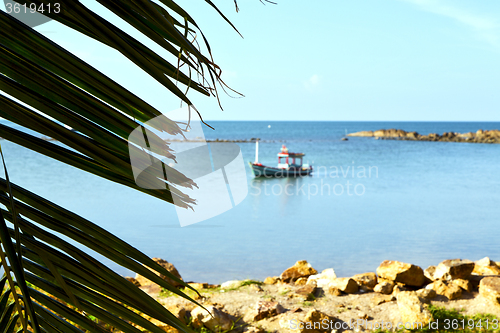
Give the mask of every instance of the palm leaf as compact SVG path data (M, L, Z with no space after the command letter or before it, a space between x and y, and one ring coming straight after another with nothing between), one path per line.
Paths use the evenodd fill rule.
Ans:
M124 332L163 332L146 318L154 318L177 329L187 332L188 328L153 298L88 254L93 251L120 265L144 276L162 287L194 302L191 298L159 277L160 274L186 285L143 253L91 222L11 182L5 167L5 179L0 178L0 262L4 275L0 282L0 333L17 331L50 332L108 332L112 329L95 322L94 318ZM139 149L129 134L140 125L156 149L151 153L175 160L175 154L163 140L154 134L154 129L174 135L183 135L178 124L164 117L151 128L143 124L154 118L162 117L160 112L111 79L41 34L0 10L0 91L0 116L26 129L34 131L35 135L14 128L9 124L0 124L0 137L77 168L185 208L190 207L195 202L179 189L183 187L192 188L196 183L162 163L154 163L154 168L144 171L154 176L167 169L170 177L160 177L167 187L163 190L141 188L136 184L130 164L130 150ZM148 0L127 1L117 0L99 2L166 51L172 60L165 59L140 42L87 8L78 1L64 1L61 13L44 13L55 20L118 51L185 103L192 104L186 93L190 89L205 95L217 95L216 84L224 85L220 77L222 71L213 61L209 44L193 18L173 1L163 0L158 3ZM203 37L203 48L196 43L198 33ZM42 140L40 136L55 138L59 143ZM28 3L40 5L42 1L22 1ZM209 5L218 10L211 1L205 0ZM161 159L151 155L155 162ZM43 1L53 5L56 1Z

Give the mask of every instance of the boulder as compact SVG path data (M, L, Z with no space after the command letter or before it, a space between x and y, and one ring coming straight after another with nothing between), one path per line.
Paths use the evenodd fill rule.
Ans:
M353 276L352 279L358 284L360 288L367 290L373 290L373 289L377 284L378 279L376 274L372 272L367 273L359 274Z
M127 277L129 276L125 277L126 280L132 283L136 286L139 287L141 286L140 282L135 279L136 278L131 277Z
M317 288L313 285L312 284L308 284L296 290L295 292L297 295L305 297L307 299L309 299L313 297L315 292Z
M438 280L426 286L427 289L433 289L437 294L445 296L450 300L459 299L462 295L462 289L458 285L446 280Z
M277 284L280 280L280 278L278 277L268 277L264 280L264 284L268 285L272 285Z
M220 309L214 306L206 306L206 310L199 306L191 311L192 324L194 328L200 328L204 326L213 332L225 331L231 329L233 323L231 319L230 315L224 312Z
M436 271L436 266L432 265L425 269L424 272L424 276L430 280L431 281L437 280L434 277L435 269Z
M447 280L460 279L467 279L473 271L475 265L471 260L454 259L450 260L445 260L438 265L435 270L434 275L434 279L443 279Z
M405 285L400 283L396 283L394 286L392 294L395 295L402 291L407 291L409 290Z
M325 287L331 282L337 278L337 277L333 268L329 268L324 270L319 274L312 275L308 277L307 284L314 283L316 283L317 287Z
M388 295L392 293L395 285L394 282L385 280L380 282L374 287L373 291L381 294L385 294Z
M460 279L456 279L449 281L452 283L463 289L464 291L471 292L473 291L473 285L471 281L470 280Z
M249 290L257 292L262 292L263 290L261 286L257 284L252 284L248 286Z
M391 261L387 260L382 262L377 269L377 273L379 277L389 280L402 283L411 286L421 287L425 282L425 277L421 268L412 264L404 263L397 261Z
M490 301L494 304L498 306L500 305L500 277L486 277L481 280L479 286L479 292L482 296Z
M285 312L285 310L278 302L268 301L258 301L254 308L250 309L245 317L244 321L260 321L260 320L273 317Z
M403 323L421 323L425 329L426 325L427 326L432 319L432 315L426 305L422 302L414 291L401 291L397 296L397 302L398 308L400 312L401 318Z
M357 283L351 278L338 278L336 279L331 281L327 288L337 288L341 291L348 294L356 293L358 291L359 287Z
M335 296L341 296L342 294L341 290L339 288L335 287L331 286L333 287L326 287L326 293Z
M243 281L237 280L229 280L231 281L227 281L223 283L222 283L220 288L223 289L231 289L240 287L242 285Z
M293 266L287 269L281 274L280 279L285 282L293 282L299 278L302 277L308 277L311 275L317 274L317 271L305 260L300 260L302 261L297 261Z
M420 135L416 132L408 132L406 136L408 138L413 139L417 139L419 136Z
M177 270L174 265L161 258L152 258L153 262L154 261L171 273L173 275L179 279L182 280L181 276ZM152 272L157 275L162 279L173 286L178 287L182 286L182 284L166 276L155 271ZM138 274L137 273L135 279L140 285L144 287L149 285L156 284L148 279Z
M182 307L175 305L169 305L171 306L166 306L167 310L170 312L182 322L186 324L186 309ZM181 333L180 331L173 327L164 323L164 322L160 321L155 318L149 317L147 317L148 320L159 328L168 333Z
M420 289L416 291L417 296L421 298L429 300L435 298L437 295L436 291L432 289L423 288L425 289Z
M298 278L295 282L295 285L302 286L307 284L308 278L304 277L300 277L302 278Z
M486 257L482 259L475 262L474 268L472 272L472 274L479 275L500 275L500 267L493 261L491 261L489 257Z
M303 328L298 331L301 333L330 333L334 324L337 320L336 318L328 315L319 311L312 309L306 315L304 319ZM324 325L325 322L328 325Z

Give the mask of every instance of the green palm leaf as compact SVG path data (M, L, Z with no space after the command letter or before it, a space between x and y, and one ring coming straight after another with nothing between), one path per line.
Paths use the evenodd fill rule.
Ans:
M4 274L0 281L0 332L109 332L113 329L129 332L164 332L147 319L152 318L188 333L186 325L150 296L87 253L96 252L119 265L140 274L168 290L196 303L193 299L160 278L160 274L189 287L140 251L93 223L11 182L5 167L5 179L0 178L0 263ZM97 70L41 34L0 10L0 91L0 117L38 134L34 135L5 124L0 124L0 137L64 163L185 208L194 204L193 199L181 192L182 187L192 188L196 183L161 162L144 171L153 176L167 168L169 177L160 178L166 185L164 190L141 188L136 184L130 163L130 150L139 149L128 135L140 125L155 148L154 154L175 160L175 152L153 132L157 130L182 136L182 129L174 122L162 116L159 111ZM209 44L193 18L173 1L162 0L158 3L148 0L126 1L97 1L127 22L169 54L174 60L168 61L125 32L76 1L64 1L61 13L44 13L53 19L116 50L163 85L168 91L190 106L191 102L186 94L189 89L208 96L217 96L216 85L223 85L220 68L213 61ZM162 121L148 127L143 124L156 117L163 117ZM228 23L233 26L211 1L206 0ZM203 48L196 43L196 35L201 35L204 42ZM39 136L54 138L58 143L44 140ZM40 5L42 1L22 1L28 3ZM43 1L45 5L59 1ZM157 163L161 160L151 155Z

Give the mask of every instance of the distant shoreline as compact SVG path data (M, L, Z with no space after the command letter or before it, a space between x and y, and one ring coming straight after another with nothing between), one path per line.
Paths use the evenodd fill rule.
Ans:
M483 130L481 129L476 132L459 133L455 132L446 132L441 135L436 133L432 133L427 135L422 135L416 132L409 132L399 129L380 129L382 130L370 131L362 131L348 134L347 136L354 137L373 137L376 139L413 141L429 141L452 142L481 143L496 144L500 144L500 130Z

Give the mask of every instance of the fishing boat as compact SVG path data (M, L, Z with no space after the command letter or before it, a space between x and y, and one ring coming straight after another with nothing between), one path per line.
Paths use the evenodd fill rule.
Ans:
M289 177L306 176L311 174L313 170L312 166L302 163L302 160L305 155L304 153L297 153L289 152L285 145L283 145L281 151L277 154L278 158L278 166L276 167L266 166L258 161L258 140L256 140L256 155L254 162L249 162L253 172L256 177Z

